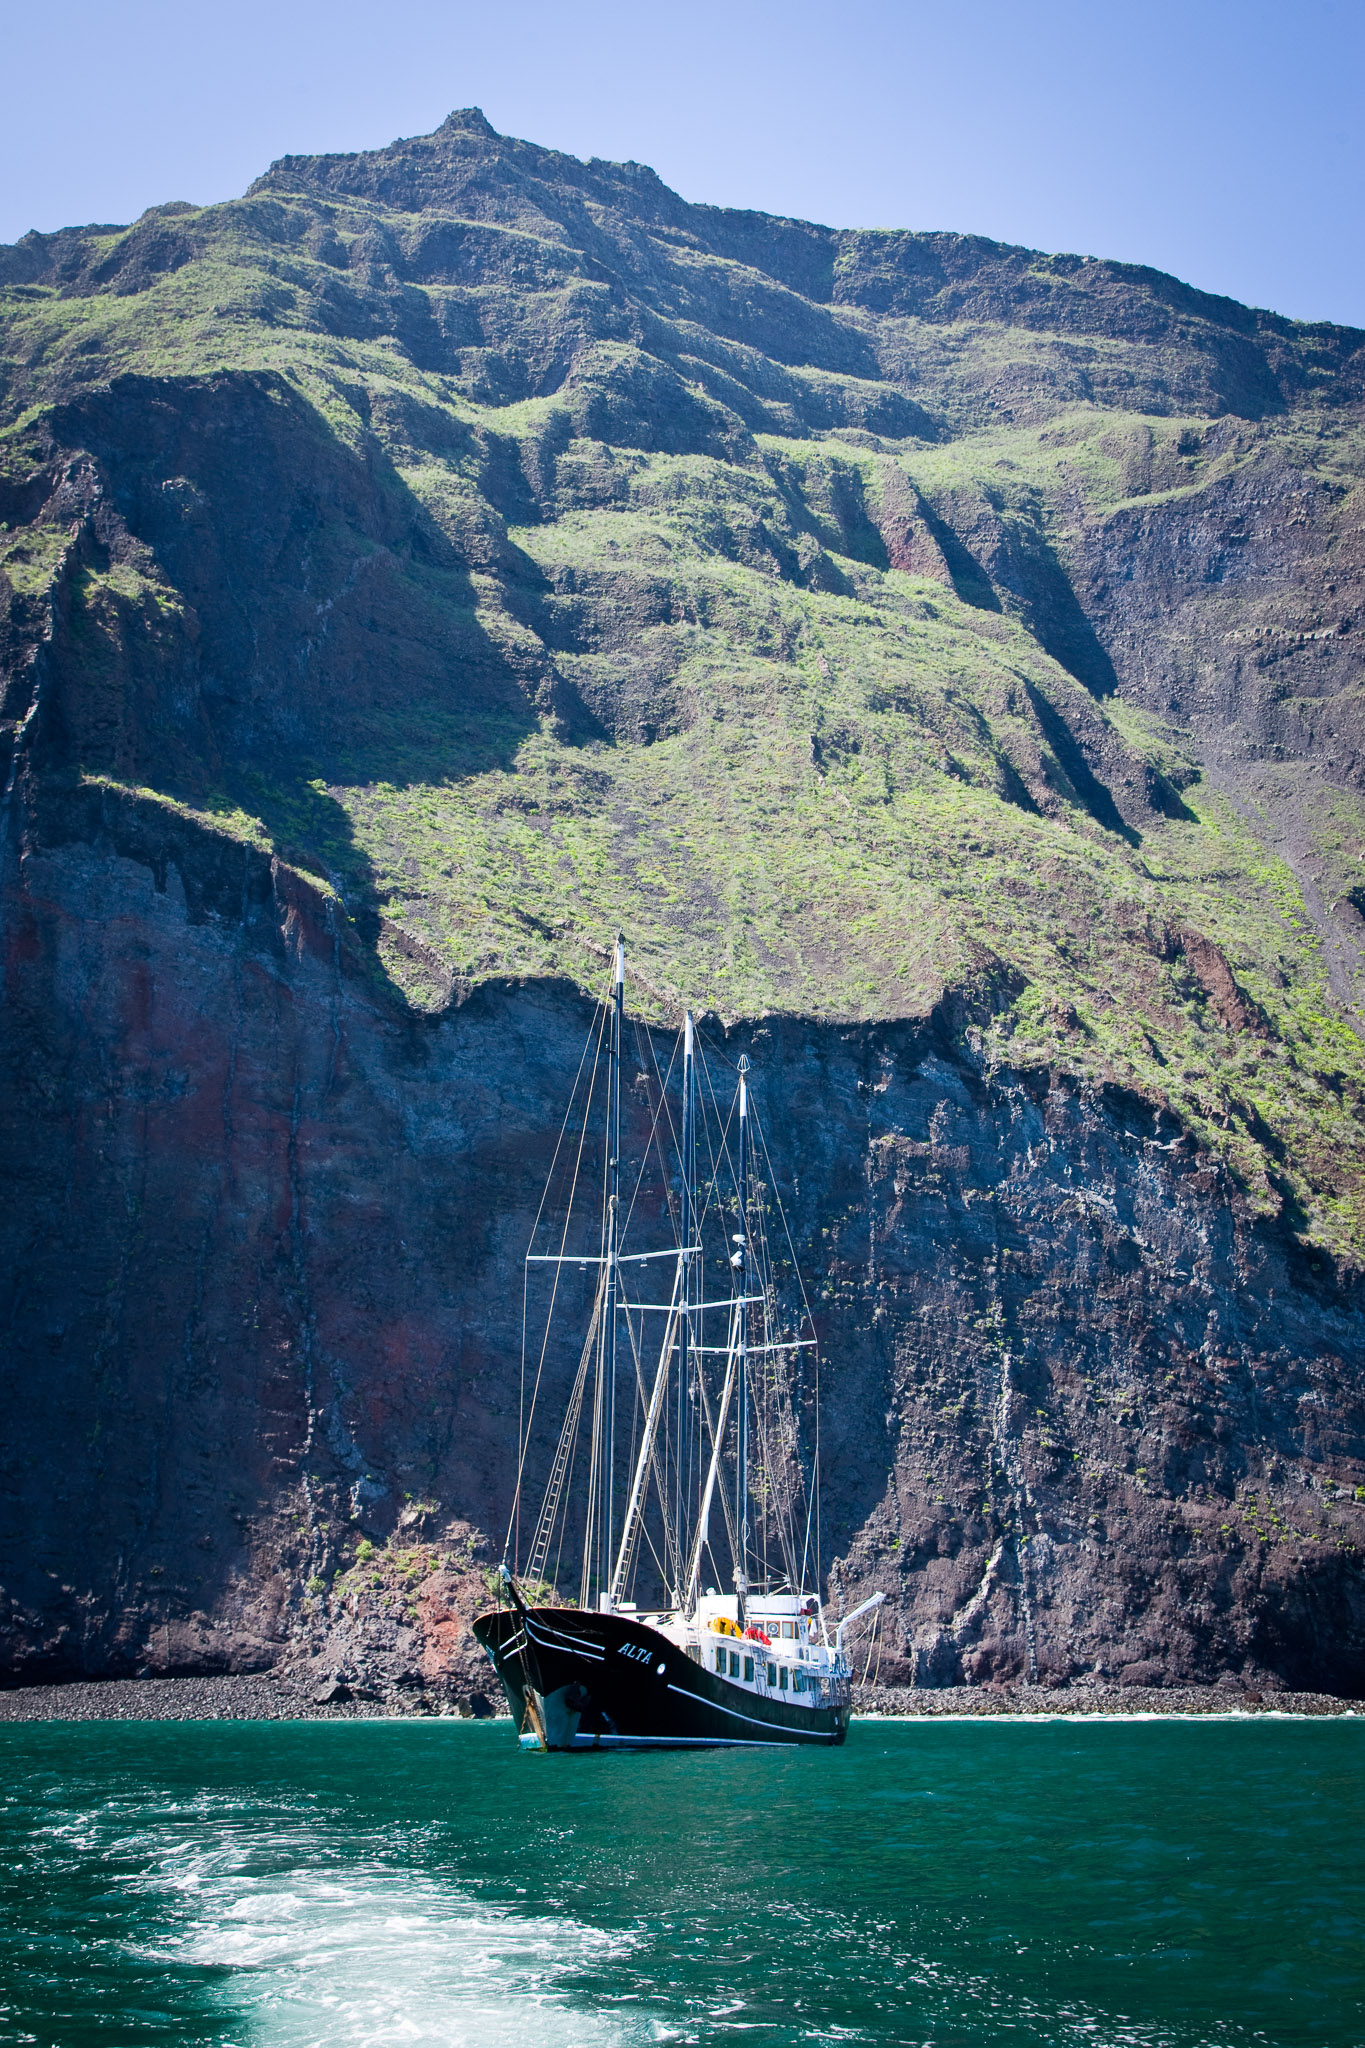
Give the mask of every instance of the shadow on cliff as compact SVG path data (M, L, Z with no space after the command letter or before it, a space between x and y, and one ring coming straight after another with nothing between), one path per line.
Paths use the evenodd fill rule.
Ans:
M121 379L47 415L42 428L49 494L44 519L72 532L52 599L52 629L35 667L42 716L34 731L34 759L49 789L96 777L225 820L257 819L279 859L324 878L344 903L361 946L377 958L386 886L357 837L341 791L438 784L512 766L521 743L548 717L573 730L576 712L530 638L509 649L481 617L475 568L515 587L518 611L537 600L539 571L518 551L484 531L453 540L370 435L350 444L290 382L272 373L235 373L193 380ZM89 808L65 806L67 829Z

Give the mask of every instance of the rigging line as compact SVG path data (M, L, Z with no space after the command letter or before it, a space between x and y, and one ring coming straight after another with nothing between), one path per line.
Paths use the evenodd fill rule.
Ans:
M529 1300L529 1274L527 1265L523 1259L522 1269L523 1279L521 1323L518 1437L518 1473L504 1546L503 1559L505 1564L514 1536L519 1551L519 1509L521 1464L524 1458L527 1433L525 1422L527 1333ZM513 1565L514 1571L518 1561L514 1554Z
M698 1307L689 1327L692 1339L688 1397L688 1526L685 1545L681 1528L678 1536L684 1558L689 1557L693 1546L693 1532L700 1508L705 1460L702 1439L702 1404L705 1400L704 1363L699 1348L705 1325L705 1311ZM706 1159L704 1182L694 1188L693 1240L702 1245L719 1183L714 1141L714 1126L720 1115L713 1096L711 1114L707 1111L705 1079L696 1092L696 1126ZM705 1253L701 1258L702 1292L705 1292ZM704 1060L698 1055L698 1067L704 1073Z
M536 1361L536 1380L530 1401L530 1413L526 1413L526 1332L528 1321L530 1277L526 1271L526 1262L522 1262L522 1385L518 1418L518 1462L508 1537L512 1541L512 1532L516 1532L516 1554L513 1563L519 1563L522 1546L522 1489L526 1475L526 1459L530 1453L530 1440L548 1347L555 1319L555 1304L559 1295L560 1267L555 1268L555 1279L544 1317L544 1330L540 1339L540 1355ZM587 1086L587 1101L583 1107L583 1123L581 1127L565 1215L565 1228L561 1234L561 1254L567 1240L583 1155L583 1144L591 1112L591 1100L598 1076L598 1066L602 1060L602 1037L606 1015L606 999L599 999L596 1023L596 1047ZM593 1026L589 1024L563 1118L549 1169L540 1192L540 1198L530 1232L530 1243L534 1244L546 1202L555 1182L555 1173L579 1089L589 1050L593 1045Z
M607 1029L609 995L602 996L598 1004L593 1062L588 1084L559 1249L563 1255L571 1222L591 1114L592 1103ZM546 1313L529 1413L526 1417L519 1452L516 1494L517 1540L519 1552L519 1516L526 1458L529 1454L531 1431L543 1377L563 1267L557 1263ZM594 1034L590 1026L544 1189L531 1237L533 1245L548 1196L568 1123L576 1101L589 1046L593 1044ZM529 1282L524 1266L524 1302Z
M812 1481L804 1487L807 1501L806 1531L803 1544L801 1583L805 1581L806 1564L811 1555L812 1533L815 1542L814 1567L817 1580L821 1572L819 1519L820 1505L820 1384L821 1353L817 1342L813 1364L815 1435ZM818 1333L802 1270L796 1256L789 1222L778 1189L764 1133L761 1124L756 1124L758 1142L762 1151L802 1305L806 1325L818 1340Z
M872 1661L873 1652L877 1646L882 1618L883 1608L879 1607L876 1613L872 1629L870 1633L864 1671L861 1684L866 1686ZM880 1656L877 1663L880 1669Z
M727 1173L731 1184L737 1189L738 1173L729 1149L729 1132L737 1117L737 1096L732 1102L728 1114L722 1119L720 1109L715 1097L713 1084L703 1056L699 1056L698 1062L711 1097L716 1121L721 1126L719 1134L719 1154L713 1148L711 1152L713 1171L711 1187L701 1221L704 1221L712 1206L723 1213L725 1198L721 1192L722 1166Z
M681 1570L681 1555L668 1499L666 1454L661 1454L656 1432L655 1439L651 1445L650 1463L659 1502L659 1514L665 1551ZM658 1556L648 1532L642 1508L641 1523L657 1562ZM660 1569L666 1592L669 1584L668 1569L661 1564ZM662 1404L664 1418L668 1412L666 1398ZM669 1353L671 1359L672 1344L670 1340ZM665 1383L665 1395L667 1390L667 1377Z
M527 1564L527 1576L533 1579L542 1576L562 1499L566 1471L577 1436L588 1367L595 1344L605 1293L605 1276L599 1279L593 1312L584 1344L550 1473Z
M580 1582L580 1606L586 1609L589 1603L593 1560L597 1549L598 1532L603 1520L603 1474L607 1467L603 1446L606 1399L605 1389L607 1344L605 1328L600 1327L595 1378L587 1496L585 1505L584 1542ZM604 1141L599 1246L604 1273L609 1226L609 1164L611 1152L612 1122L609 1103Z
M653 1110L650 1134L642 1151L635 1183L620 1235L624 1243L632 1219L647 1165L651 1143L657 1146L657 1134L661 1115L667 1111L666 1097L661 1087L660 1102ZM642 1027L632 1018L637 1038L637 1059L639 1055L638 1041ZM639 1070L648 1082L648 1072L642 1066ZM667 1173L664 1169L664 1183L666 1189L668 1182ZM672 1072L673 1061L670 1061L669 1074ZM662 1153L660 1159L662 1167Z
M530 1437L543 1376L554 1312L563 1267L556 1264L529 1410L525 1409L525 1352L527 1281L523 1262L523 1364L521 1412L519 1416L519 1451L514 1493L504 1551L505 1560L516 1531L519 1546L519 1518L526 1460L529 1453ZM593 1065L560 1243L561 1255L566 1244L580 1172L597 1072L600 1061L607 1010L605 1002L599 1006L596 1049ZM590 1029L555 1153L557 1159L593 1035ZM548 1189L548 1180L537 1215L537 1229Z
M704 1199L698 1206L695 1236L697 1242L702 1242L704 1229L713 1209L723 1213L722 1177L721 1163L730 1168L731 1178L735 1176L728 1152L728 1135L730 1124L737 1112L737 1100L732 1100L728 1115L723 1118L703 1055L699 1053L697 1060L707 1092L711 1098L712 1117L708 1119L704 1094L700 1101L702 1133L710 1163L710 1172ZM699 1343L692 1347L698 1355L695 1369L698 1386L704 1388L701 1355L707 1347ZM719 1125L720 1154L718 1159L712 1124ZM700 1464L697 1483L701 1483Z
M703 1053L699 1053L697 1061L711 1101L714 1118L719 1130L719 1150L708 1144L712 1162L712 1188L716 1202L720 1201L718 1186L721 1162L728 1168L732 1180L736 1178L734 1167L730 1157L728 1138L731 1125L737 1114L737 1096L733 1098L727 1112L722 1115L709 1069Z
M628 1584L632 1588L638 1571L638 1540L642 1535L657 1569L666 1597L669 1586L669 1568L661 1557L650 1532L646 1518L641 1515L628 1564ZM656 1457L651 1457L651 1465L656 1485L662 1493L662 1476ZM665 1525L664 1537L665 1549L668 1550L668 1533Z
M650 1445L650 1462L658 1492L665 1550L677 1569L671 1582L660 1561L649 1532L645 1530L646 1539L666 1585L675 1583L682 1568L681 1540L670 1511L665 1475L668 1461L668 1402L663 1407L665 1434L664 1462L661 1468L657 1429ZM644 1032L658 1085L662 1119L667 1125L669 1144L674 1155L680 1155L680 1137L673 1124L668 1090L684 1035L675 1033L666 1075L660 1073L652 1032ZM677 1240L681 1246L681 1206L674 1194L671 1178L660 1135L661 1116L655 1117L651 1134L667 1209ZM677 1343L678 1321L676 1317L667 1325L665 1346ZM666 1389L672 1375L671 1354L665 1367L662 1353L660 1366ZM637 1023L637 1049L643 1028ZM675 1297L679 1286L675 1279ZM641 1505L642 1527L644 1509Z
M783 1388L783 1397L776 1405L773 1424L774 1433L778 1437L781 1468L780 1487L784 1516L778 1531L787 1572L795 1580L798 1576L795 1540L804 1520L800 1513L806 1491L800 1465L798 1439Z
M784 1458L780 1473L772 1455L774 1440L786 1443L788 1451L797 1440L791 1413L790 1376L778 1354L785 1348L770 1335L782 1323L766 1219L767 1201L759 1205L757 1261L763 1286L763 1329L769 1352L760 1384L761 1398L757 1418L760 1443L771 1491L764 1523L765 1558L769 1527L775 1531L789 1577L795 1573L796 1562L793 1541L798 1505L798 1491L784 1482L794 1461L801 1496L806 1492L798 1459ZM763 1190L781 1204L769 1180ZM761 1139L761 1126L751 1106L756 1134Z
M613 1572L613 1595L623 1598L628 1578L633 1581L636 1569L636 1549L641 1532L667 1589L667 1572L659 1557L645 1522L648 1488L647 1483L640 1492L632 1521L623 1535L621 1550L622 1568ZM672 1546L663 1473L660 1468L656 1442L651 1441L649 1468L659 1495L666 1550ZM627 1328L630 1339L640 1403L645 1401L642 1365L633 1329L627 1315ZM632 1441L632 1467L635 1463L634 1445ZM660 1357L668 1355L666 1347Z
M636 1386L636 1396L632 1403L630 1449L626 1470L633 1474L637 1464L637 1431L641 1422L641 1409L643 1394L638 1346L630 1315L628 1310L625 1317L626 1330L635 1370ZM608 1576L607 1586L610 1594L615 1595L615 1569L616 1559L609 1557L605 1560Z
M659 1086L660 1115L656 1115L651 1132L651 1139L659 1166L660 1180L671 1223L680 1243L680 1214L660 1137L661 1117L667 1124L669 1144L675 1154L680 1150L678 1135L674 1128L668 1097L668 1084L676 1064L679 1040L676 1036L666 1076L660 1076L657 1058L653 1058L655 1076ZM652 1036L647 1035L647 1041L653 1054ZM637 1040L642 1028L637 1025Z
M668 1568L660 1557L642 1513L638 1533L643 1535L667 1595L669 1587ZM629 1590L633 1590L638 1568L638 1559L634 1546L628 1563L629 1579ZM657 1458L651 1458L651 1466L662 1497L663 1491L663 1476L659 1468ZM668 1531L665 1523L665 1548L668 1548ZM623 1592L628 1588L623 1586Z
M736 1495L735 1514L740 1534L737 1540L732 1526L730 1531L737 1572L743 1577L748 1572L748 1558L743 1536L748 1521L747 1456L746 1432L750 1386L748 1360L744 1357L739 1360L740 1396L736 1426L739 1432L736 1472ZM737 1230L732 1237L740 1244L742 1258L752 1247L757 1254L758 1247L752 1229L739 1167L730 1161L728 1143L729 1118L721 1132L721 1152L735 1185ZM714 1103L714 1086L703 1052L700 1063ZM745 1093L742 1078L740 1088L731 1108L731 1116L737 1115L739 1098ZM739 1122L739 1145L742 1156L746 1121ZM742 1329L744 1310L739 1308L736 1313L736 1330Z
M588 1052L596 1033L600 1046L601 1030L601 1013L610 998L604 995L597 1000L597 1015L588 1030L575 1079L539 1204L529 1240L532 1245L542 1216L567 1126L572 1113ZM594 1059L594 1079L597 1063ZM592 1091L590 1083L589 1100Z
M675 1033L667 1073L661 1075L653 1032L645 1031L643 1035L648 1046L656 1080L658 1084L661 1105L667 1125L670 1152L677 1157L681 1151L681 1137L674 1125L669 1101L668 1088L677 1059L682 1033ZM681 1242L679 1215L670 1177L660 1148L659 1161L666 1202ZM643 1028L637 1023L637 1041Z
M765 1425L764 1413L761 1405L756 1415L756 1430L765 1474L771 1492L763 1529L765 1545L769 1522L775 1528L785 1567L790 1576L794 1568L795 1557L789 1513L779 1501L776 1470L770 1456L770 1437Z
M666 1597L670 1586L669 1567L660 1558L649 1531L647 1522L642 1516L640 1527L657 1566ZM651 1455L651 1463L656 1487L661 1503L666 1493L665 1475L656 1449ZM671 1541L670 1519L666 1509L661 1507L660 1514L665 1552L670 1555L676 1547Z
M580 1583L579 1605L586 1610L589 1605L592 1564L596 1546L597 1528L601 1513L602 1422L603 1382L601 1341L599 1337L597 1370L594 1381L594 1398L584 1525L584 1536Z
M703 1077L698 1099L700 1134L710 1167L701 1200L697 1202L695 1239L700 1243L712 1211L724 1209L724 1167L728 1167L733 1179L733 1166L729 1159L728 1134L738 1103L732 1099L727 1113L722 1113L703 1052L698 1051L698 1066ZM705 1472L708 1462L703 1450L703 1424L714 1448L714 1427L710 1420L702 1353L705 1347L694 1345L693 1380L697 1398L691 1401L689 1456L695 1450L695 1470L696 1496L689 1502L692 1520L700 1518ZM724 1492L723 1477L717 1460L717 1471L727 1532L734 1548L734 1526ZM690 1533L685 1550L690 1557L694 1542ZM720 1148L717 1153L717 1129ZM711 1108L707 1114L707 1097Z
M731 1060L723 1048L707 1034L698 1022L694 1027L698 1036L705 1039L722 1063L729 1066L734 1073L738 1071L736 1062Z
M764 1527L765 1547L770 1526L776 1533L789 1577L795 1573L794 1530L799 1498L810 1495L805 1483L792 1405L790 1374L772 1356L766 1365L762 1387L762 1422L764 1457L773 1485ZM769 1335L774 1353L782 1348L770 1334L783 1323L774 1270L773 1249L768 1223L770 1201L785 1222L785 1216L766 1139L756 1108L750 1107L756 1137L755 1164L761 1159L764 1175L753 1231L757 1262L763 1279L763 1312L765 1333ZM794 1469L798 1486L780 1485L770 1459L773 1429L790 1438L798 1456L784 1461L783 1476Z
M667 1572L647 1527L642 1527L642 1534L660 1579L667 1590ZM638 1572L638 1557L632 1556L630 1583L622 1590L633 1594L635 1590L635 1579Z
M718 1581L723 1581L724 1575L708 1535L703 1548L711 1558L713 1571ZM699 1568L697 1576L699 1583L701 1575Z
M782 1202L761 1122L755 1117L756 1129L768 1174L768 1182L782 1227L793 1273L801 1296L805 1319L814 1331L815 1319L810 1304L803 1273L797 1259L785 1208Z
M802 1582L804 1586L807 1560L811 1555L812 1527L814 1534L814 1582L818 1588L823 1576L820 1526L821 1492L820 1353L817 1349L814 1364L814 1446L813 1483L809 1493L810 1505L802 1557Z
M708 1436L716 1462L714 1491L720 1498L724 1520L733 1558L737 1559L737 1542L735 1521L725 1492L723 1461L723 1446L718 1452L715 1430L711 1420L710 1408L700 1373L697 1381ZM725 1435L729 1433L729 1416L726 1417ZM733 1356L734 1347L733 1342L726 1349ZM708 1533L707 1546L710 1540Z
M738 1094L732 1097L727 1114L722 1114L704 1052L699 1051L697 1057L706 1090L710 1097L714 1122L719 1128L719 1153L712 1141L711 1128L704 1114L702 1120L712 1167L711 1177L698 1225L698 1238L700 1242L701 1227L714 1207L723 1219L726 1198L722 1191L723 1167L737 1191L738 1173L729 1151L729 1131L738 1114ZM725 1490L722 1454L716 1447L714 1427L711 1422L699 1356L697 1368L697 1381L706 1415L706 1425L716 1463L716 1490L720 1495L726 1530L735 1564L742 1571L745 1567L739 1556L735 1517L731 1513ZM732 1311L730 1336L727 1341L727 1352L732 1350L734 1342L734 1321L737 1311ZM728 1257L730 1232L725 1232L725 1248ZM698 1353L704 1352L707 1347L698 1345ZM727 1382L730 1369L727 1364Z
M613 1572L613 1579L624 1585L625 1577L631 1570L635 1544L643 1522L649 1489L646 1482L628 1510L628 1520L623 1531L621 1550L622 1568ZM659 1467L656 1433L649 1441L649 1470L660 1496L660 1514L663 1525L666 1549L671 1547L671 1536L663 1475ZM626 1320L635 1371L638 1399L637 1414L644 1408L644 1429L649 1428L649 1416L653 1403L652 1396L646 1396L640 1352L628 1314ZM671 1349L673 1326L670 1322L661 1349L661 1365ZM634 1439L632 1445L632 1469L636 1464Z
M678 1048L683 1039L683 1033L680 1029L673 1034L673 1046L666 1075L660 1075L657 1051L655 1044L655 1034L651 1031L646 1035L656 1076L659 1082L661 1097L664 1101L668 1121L670 1142L676 1151L680 1143L680 1136L673 1124L671 1109L667 1105L667 1085L677 1060Z
M770 1247L761 1204L757 1235L758 1243L756 1262L762 1284L762 1328L767 1353L759 1384L759 1397L755 1418L767 1488L762 1529L763 1554L766 1566L770 1533L775 1535L789 1578L795 1571L793 1532L796 1504L786 1480L787 1462L780 1468L773 1454L774 1445L784 1434L784 1398L787 1392L787 1373L780 1353L781 1347L770 1334L780 1326Z
M567 1514L559 1521L559 1540L556 1552L554 1573L551 1582L558 1602L558 1583L563 1560L563 1552L568 1530L568 1518ZM573 1478L580 1446L580 1434L576 1430L565 1480L565 1497L571 1500L573 1496Z
M706 1098L702 1097L702 1136L706 1141L706 1154L710 1160L710 1177L706 1183L706 1200L698 1213L698 1227L705 1221L713 1206L720 1201L720 1158L729 1166L729 1149L726 1144L737 1104L731 1100L731 1108L722 1116L704 1053L697 1052L696 1061L710 1100L710 1119L706 1114ZM720 1153L716 1153L711 1123L720 1125Z

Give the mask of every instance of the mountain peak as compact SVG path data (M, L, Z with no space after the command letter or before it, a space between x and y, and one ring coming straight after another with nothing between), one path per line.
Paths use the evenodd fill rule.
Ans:
M481 109L476 106L453 110L435 133L442 134L462 132L477 134L488 139L498 139L498 133L489 122Z

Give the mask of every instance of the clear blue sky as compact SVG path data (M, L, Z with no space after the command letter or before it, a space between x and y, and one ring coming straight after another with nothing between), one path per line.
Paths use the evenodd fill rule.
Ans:
M234 195L279 154L358 149L432 129L453 107L480 104L494 126L574 153L646 161L687 197L849 225L960 229L1041 247L1148 262L1207 288L1295 315L1365 325L1365 7L1360 0L1013 0L826 0L694 0L664 8L645 0L540 0L472 6L465 0L235 0L68 0L62 7L7 3L2 34L9 82L0 151L0 240L69 223L128 220L161 199L207 201Z

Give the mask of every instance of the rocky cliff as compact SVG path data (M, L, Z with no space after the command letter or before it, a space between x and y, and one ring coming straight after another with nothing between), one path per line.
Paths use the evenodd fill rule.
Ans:
M470 112L429 136L361 157L283 160L240 201L26 240L0 254L0 656L4 679L5 1324L0 1643L9 1674L258 1668L284 1660L466 1699L481 1686L465 1627L506 1522L518 1418L519 1263L610 928L626 924L654 1026L691 1000L756 1064L825 1338L825 1520L836 1597L884 1586L883 1682L1212 1680L1365 1693L1361 1048L1365 827L1359 689L1363 336L1252 312L1145 271L940 235L858 233L686 205L639 165L586 164L498 136Z

